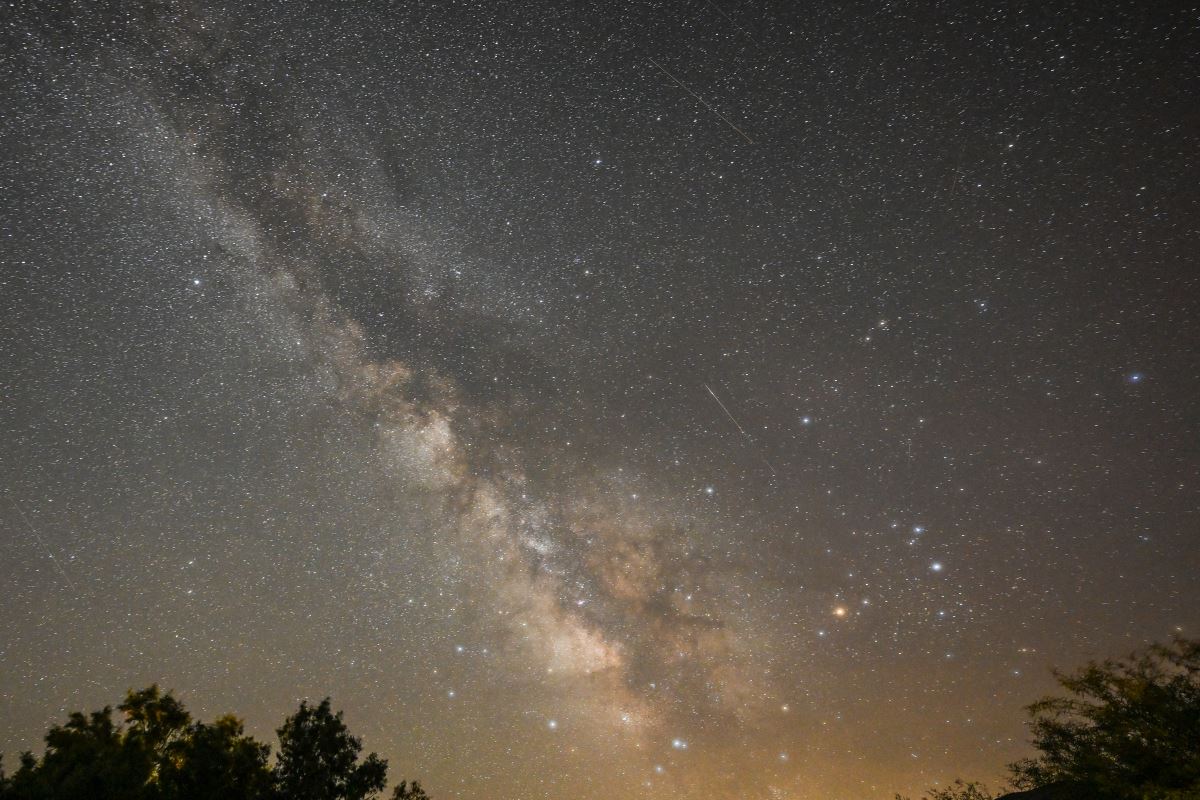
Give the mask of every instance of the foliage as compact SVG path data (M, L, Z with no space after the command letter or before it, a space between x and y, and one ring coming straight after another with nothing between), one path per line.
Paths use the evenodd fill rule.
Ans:
M159 777L164 800L265 800L272 797L274 780L268 763L271 747L245 735L242 721L231 715L224 715L211 724L198 723L190 727L186 746L164 766Z
M1028 706L1036 756L1010 765L1012 786L1044 800L1200 800L1200 640L1177 639L1168 645L1154 645L1123 659L1091 663L1072 673L1054 673L1065 697L1047 697ZM925 800L994 800L983 785L957 780L952 788L928 791Z
M44 798L94 798L98 800L137 799L153 797L147 789L149 778L148 766L136 748L126 746L120 729L114 722L111 706L86 716L80 712L72 713L64 725L52 727L45 736L46 750L40 762L28 753L22 754L20 767L12 778L7 794L16 800L40 800Z
M357 762L362 742L349 734L342 720L341 711L335 715L330 711L330 701L328 697L314 708L303 702L296 714L288 718L278 731L280 751L275 771L280 800L362 800L382 790L386 782L386 762L372 753L361 764Z
M1200 795L1200 641L1179 640L1169 645L1155 645L1122 660L1091 663L1076 672L1055 675L1069 696L1045 698L1029 706L1034 744L1039 755L1011 765L1014 785L1021 788L1061 785L1077 787L1077 793L1102 800L1156 800Z
M418 781L413 781L410 786L407 781L403 781L394 788L391 800L430 800Z
M951 787L943 789L928 789L923 800L995 800L995 796L989 792L983 784L956 779ZM906 800L908 799L896 794L896 800Z
M173 695L154 686L129 693L118 708L123 718L115 722L112 706L90 714L72 713L64 724L53 726L45 736L46 749L40 759L29 752L21 754L16 772L7 777L0 763L0 800L294 800L366 800L382 790L386 782L386 763L372 752L360 762L361 741L348 733L340 712L333 715L328 698L316 707L303 703L278 731L281 745L277 764L270 765L270 746L248 736L240 719L227 714L210 723L196 722ZM393 797L402 800L429 800L417 782L398 784Z

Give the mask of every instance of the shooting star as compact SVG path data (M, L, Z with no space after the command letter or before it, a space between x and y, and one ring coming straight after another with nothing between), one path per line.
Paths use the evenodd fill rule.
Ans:
M727 21L734 27L743 32L748 39L755 44L761 46L761 45L744 27L740 25L720 8L713 0L706 0L707 5Z
M733 423L754 451L767 467L770 471L773 477L778 477L777 473L774 467L760 450L755 442L713 390L707 384L703 384L705 388L720 407Z
M722 9L711 0L706 0L706 3L715 11L733 25L737 26L733 19L728 16Z
M754 144L749 136L718 110L711 105L652 58L647 57L652 64L681 88L690 94L705 107L717 116L749 143Z
M9 499L12 504L25 524L63 579L75 594L78 595L78 590L76 586L69 576L65 569L55 557L46 543L16 500L9 494Z

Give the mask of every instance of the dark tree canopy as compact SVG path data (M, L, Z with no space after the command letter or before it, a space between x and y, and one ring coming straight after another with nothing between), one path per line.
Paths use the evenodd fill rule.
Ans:
M186 748L181 749L180 757L169 760L159 775L163 800L264 800L273 796L273 778L268 762L271 747L245 735L242 721L231 715L224 715L211 724L198 723L189 728Z
M1047 697L1029 706L1035 756L1010 765L1012 786L1022 791L1000 799L1019 800L1200 800L1200 640L1178 639L1167 645L1154 645L1124 659L1093 662L1074 672L1054 673L1066 696ZM991 800L991 795L981 785L959 781L947 789L929 791L926 800Z
M1025 789L1049 786L1072 786L1099 800L1156 800L1160 798L1200 798L1200 641L1177 640L1169 645L1155 645L1124 660L1091 663L1076 672L1055 675L1069 696L1045 698L1029 706L1036 757L1012 764L1014 786Z
M966 782L957 778L952 786L942 789L930 789L926 794L924 800L994 800L994 795L989 792L985 785L973 782ZM907 800L897 794L896 800Z
M373 753L358 764L361 741L348 733L340 712L335 715L331 712L330 701L328 697L314 708L303 701L296 714L288 718L278 732L280 748L275 774L281 800L362 800L382 790L386 783L386 762Z
M429 800L428 796L423 789L418 781L413 781L410 786L407 781L402 781L394 789L391 800Z
M79 712L72 713L65 724L52 727L45 736L46 752L39 761L28 753L22 754L20 767L12 778L7 794L16 800L40 800L44 798L94 798L98 800L149 797L143 790L149 768L135 747L126 747L121 729L114 723L111 706L87 715Z
M123 719L115 722L112 706L90 714L72 713L65 724L52 727L45 737L46 749L41 758L23 752L17 771L8 778L0 768L0 800L301 800L366 800L385 787L387 763L372 752L360 761L361 742L347 731L340 712L333 714L328 697L317 706L305 704L279 728L280 748L276 764L270 764L271 747L248 736L240 719L228 714L210 723L196 722L174 696L153 686L129 693L119 707ZM417 782L398 784L394 796L406 800L429 800Z

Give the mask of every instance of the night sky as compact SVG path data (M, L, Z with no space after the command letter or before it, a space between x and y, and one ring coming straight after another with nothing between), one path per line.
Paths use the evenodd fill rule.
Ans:
M1023 706L1054 687L1050 671L1200 629L1200 8L1151 3L331 2L190 3L17 3L0 13L0 740L8 764L69 711L118 702L127 688L161 682L203 718L234 710L264 740L301 699L330 696L367 747L390 759L393 779L419 777L435 798L854 800L916 792L959 775L998 783L1005 763L1027 753Z

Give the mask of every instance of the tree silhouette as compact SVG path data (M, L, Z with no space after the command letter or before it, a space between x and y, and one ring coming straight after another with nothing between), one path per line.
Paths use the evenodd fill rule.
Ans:
M1101 800L1144 800L1148 798L1200 797L1200 640L1177 640L1169 645L1154 645L1123 660L1094 662L1073 673L1055 675L1069 696L1044 698L1028 707L1032 720L1033 743L1040 755L1011 765L1014 786L1024 789L1059 785Z
M278 731L280 750L275 770L276 785L281 800L364 800L382 790L386 783L387 762L371 752L362 763L357 763L362 742L349 734L342 720L342 713L332 714L329 697L314 708L303 701L296 714L288 718Z
M1177 639L1169 645L1153 645L1124 659L1093 662L1074 672L1054 674L1067 696L1047 697L1028 706L1036 756L1009 765L1012 786L1025 791L998 800L1200 800L1200 640ZM992 800L982 785L958 781L949 789L928 791L926 800Z
M150 796L145 790L148 774L145 762L133 751L123 746L122 732L114 722L111 707L106 707L87 716L80 712L72 713L64 725L52 727L45 736L46 750L40 762L28 753L22 754L20 767L12 779L8 794L20 800L39 800L46 798L113 800L131 798L138 799Z
M162 800L269 800L273 794L273 778L268 762L271 747L245 735L242 721L231 715L225 715L210 724L196 723L189 728L187 738L176 751L176 757L164 764L159 775Z
M72 713L65 724L53 726L45 736L46 748L41 758L22 752L16 773L6 777L0 762L0 800L368 800L385 787L387 763L372 753L360 762L361 743L344 726L341 712L332 713L328 697L316 707L303 703L278 731L281 748L275 766L270 765L270 747L245 734L242 721L228 714L210 723L195 722L174 695L153 686L129 693L118 708L123 718L115 722L112 706L90 714ZM429 800L419 784L404 782L397 787L392 797L404 800Z
M953 785L944 789L931 789L927 791L924 800L995 800L995 796L982 784L973 782L965 782L960 779L956 779ZM897 793L896 800L908 800Z
M394 789L391 800L430 800L418 781L413 781L410 786L407 781L402 781Z
M147 776L144 782L148 787L141 793L148 797L158 796L156 792L150 790L170 764L181 760L186 747L191 717L180 702L169 692L163 693L156 684L139 691L129 691L124 702L117 707L124 714L124 728L120 743L124 755L138 772Z

